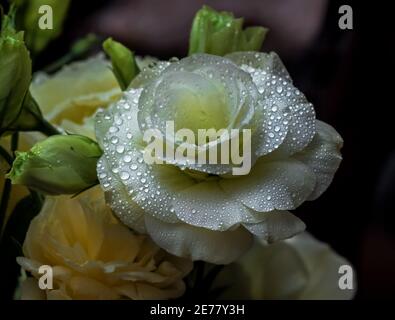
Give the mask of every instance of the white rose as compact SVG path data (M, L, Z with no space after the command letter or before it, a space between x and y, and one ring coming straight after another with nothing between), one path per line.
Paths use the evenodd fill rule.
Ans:
M321 195L329 185L341 161L340 149L342 145L342 139L332 127L315 119L314 108L300 91L295 88L284 66L275 53L243 52L221 57L204 54L196 54L176 62L160 62L154 67L144 69L132 83L132 87L121 100L106 111L99 112L96 119L96 136L104 151L103 156L98 164L98 175L109 202L115 212L122 221L136 230L150 234L156 243L173 254L216 263L228 263L235 260L250 247L254 235L263 240L269 242L288 238L304 230L304 223L288 211L296 208L305 201L315 199ZM243 156L250 156L252 170L246 175L232 175L233 169L241 167L233 162L227 164L197 164L176 158L166 164L147 164L143 159L146 145L142 139L146 129L154 129L166 137L166 121L174 121L175 129L187 128L195 132L199 129L251 129L251 153L244 152ZM221 136L209 145L225 146L229 139ZM167 146L174 142L176 146L180 141L164 138Z
M222 293L221 298L226 299L299 299L303 300L322 299L331 299L344 300L353 298L356 291L356 284L355 275L349 262L335 252L326 244L317 240L306 232L292 238L269 245L263 245L257 241L251 249L236 262L225 267L217 278L215 287L221 287L225 285L228 289ZM344 277L344 272L340 273L341 267L346 265L350 267L351 273L346 275L348 288L340 289L339 282L343 283L341 277Z

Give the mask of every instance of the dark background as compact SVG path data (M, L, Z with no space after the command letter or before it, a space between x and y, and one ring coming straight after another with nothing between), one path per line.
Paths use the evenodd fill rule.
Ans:
M189 31L194 14L205 3L218 10L232 11L237 16L245 17L246 25L262 25L271 28L263 47L264 51L274 50L281 56L296 85L315 106L318 118L334 126L344 138L343 161L334 181L326 193L317 200L303 204L296 212L305 222L308 230L318 238L329 243L336 251L351 261L357 273L358 285L357 299L394 298L395 292L395 123L392 110L394 106L394 52L392 48L394 40L391 10L379 1L351 1L321 0L219 0L215 1L185 0L100 0L96 1L73 1L66 22L63 35L51 44L45 52L39 56L35 68L40 69L66 53L75 39L89 32L104 36L110 36L123 43L140 55L150 55L165 59L175 56L185 56L187 52ZM354 12L354 30L340 30L338 26L339 15L338 10L342 4L350 4Z

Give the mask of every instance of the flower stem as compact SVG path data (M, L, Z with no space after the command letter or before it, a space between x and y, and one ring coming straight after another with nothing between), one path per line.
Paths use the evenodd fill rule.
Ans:
M16 132L12 134L11 141L11 150L13 159L15 159L15 152L17 149L18 148L19 134L20 133Z
M1 146L0 147L0 156L6 161L8 165L12 166L13 159L11 155Z
M1 197L0 208L0 240L2 235L5 225L6 214L11 193L12 187L11 180L9 179L5 179L4 183L3 192ZM8 155L10 158L10 166L12 166L12 163L15 158L15 151L16 151L18 147L19 134L20 133L16 132L12 134L10 145L11 152L12 156Z
M11 192L12 187L11 182L11 180L7 179L5 179L4 183L3 192L1 197L0 208L0 240L3 233L6 215L6 213Z
M55 127L43 118L41 120L41 124L40 131L46 135L48 136L57 135L61 134Z
M58 70L63 66L74 60L77 57L72 53L68 53L57 60L43 69L44 72L48 73L52 73Z

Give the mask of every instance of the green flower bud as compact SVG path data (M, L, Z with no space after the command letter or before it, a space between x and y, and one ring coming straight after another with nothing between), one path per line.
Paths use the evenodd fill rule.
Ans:
M31 62L28 51L23 40L23 32L16 32L13 26L13 19L12 14L9 16L4 16L2 20L2 25L0 35L0 132L3 133L19 118L22 108L24 99L29 87L31 79Z
M97 143L87 137L78 135L54 135L38 143L28 152L22 152L18 153L11 170L7 177L12 180L12 184L23 184L33 189L50 195L69 194L76 194L98 183L96 171L96 164L102 152Z
M0 32L0 136L7 133L17 131L40 131L46 134L54 134L55 130L43 119L42 114L38 105L29 92L32 70L32 65L29 53L23 40L24 36L24 32L16 32L14 27L15 13L15 6L11 6L10 13L6 16L2 17L2 24Z
M25 40L28 47L34 55L42 51L50 42L61 34L64 21L66 17L68 9L70 5L70 0L13 0L18 9L17 14L17 25L19 30L26 30L26 35ZM41 28L43 23L46 28Z
M239 51L259 51L266 35L268 29L261 27L250 27L243 30L243 18L235 19L232 13L226 12L218 12L207 6L203 6L196 14L193 22L190 36L189 55L196 53L207 53L222 56L229 53Z
M135 76L139 73L139 69L136 63L134 53L120 43L115 41L111 38L108 38L103 44L103 48L106 53L111 59L113 71L122 90L127 89L129 85Z

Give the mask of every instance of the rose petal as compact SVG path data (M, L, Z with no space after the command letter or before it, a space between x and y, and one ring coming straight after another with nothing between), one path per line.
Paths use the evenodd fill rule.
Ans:
M242 204L234 199L221 189L217 180L212 181L205 181L191 186L181 191L175 195L173 203L176 215L181 220L189 224L199 227L203 227L212 230L218 230L222 231L227 230L233 226L242 222L250 222L253 220L250 210Z
M307 101L303 94L296 89L295 94L301 98L301 102L296 100L289 106L290 114L289 126L287 134L283 142L275 152L283 157L292 155L304 149L312 140L316 132L315 123L316 125L315 112L313 105Z
M122 93L115 78L109 67L109 63L101 54L85 61L73 63L64 67L58 72L51 76L41 73L36 76L31 86L31 93L38 103L46 119L58 124L62 119L67 119L81 124L83 118L91 115L98 107L105 106L117 100Z
M229 289L220 296L221 299L305 299L351 299L355 293L355 288L351 290L341 290L338 285L340 276L338 272L341 265L349 265L348 261L332 250L328 245L317 240L306 232L284 241L280 241L270 245L263 245L257 240L249 251L234 263L224 268L215 281L215 286L229 285Z
M105 192L106 202L110 204L112 208L122 222L130 227L132 227L138 231L142 232L144 229L141 225L141 219L145 212L133 200L130 194L130 190L116 179L118 179L108 166L108 163L103 156L98 162L97 169L99 179L101 182L101 186Z
M307 233L303 233L293 238L286 240L285 244L292 248L301 259L304 267L309 276L309 280L300 296L300 299L350 299L354 296L356 287L354 277L354 289L350 290L343 290L339 288L339 279L341 275L339 271L340 266L345 265L350 265L350 263L331 249L329 245L315 239L314 237Z
M297 217L287 211L273 211L262 214L262 220L258 223L253 224L245 223L243 224L248 230L261 240L268 243L272 243L279 240L284 240L304 231L305 229L305 224Z
M245 252L250 246L252 242L251 234L241 227L233 231L227 231L221 232L208 230L208 229L191 226L184 223L166 223L146 215L145 219L147 231L155 242L161 247L173 254L179 256L187 257L193 260L201 260L219 264L227 264L235 260Z
M262 95L261 104L263 108L263 114L259 116L258 123L261 130L256 144L262 146L258 151L257 155L265 155L280 147L280 152L285 155L291 155L303 149L312 139L315 133L315 112L313 107L299 90L294 87L288 73L280 59L276 54L272 52L268 54L264 53L242 52L244 53L235 53L225 56L236 63L244 70L250 73L259 91Z
M223 179L219 182L222 188L233 198L238 200L248 207L259 212L267 212L275 210L288 210L295 209L309 197L315 186L316 181L315 176L311 170L304 164L297 160L292 159L284 160L278 160L270 162L266 162L261 158L257 162L248 175L230 179Z
M138 103L142 90L143 89L132 89L122 95L124 96L115 104L105 110L101 109L96 113L95 120L95 132L98 143L103 147L105 136L111 141L111 137L115 139L122 124L126 121L127 123L127 132L125 132L126 138L131 142L133 137L135 141L141 140L141 134L138 127L137 117Z
M144 66L140 72L132 81L130 85L130 88L140 88L147 84L151 81L157 77L170 65L171 65L171 62L165 61L152 61L148 66Z
M114 211L124 222L128 221L128 225L132 227L139 217L131 208L135 203L146 213L168 222L174 222L178 220L176 217L172 203L175 193L194 184L194 180L175 166L167 165L149 165L144 162L142 153L132 146L126 143L117 145L124 146L124 150L121 155L116 153L117 146L112 146L108 145L108 152L99 160L98 167L98 176ZM129 157L125 163L125 156Z
M308 200L315 200L329 187L338 168L342 159L340 151L343 145L343 141L341 137L333 127L323 122L316 120L317 132L311 143L302 151L292 156L295 158L309 166L313 171L316 176L316 185L313 193L309 196Z
M21 294L21 300L46 300L46 294L45 290L40 289L38 285L38 281L31 277L27 277L21 284L20 290Z

